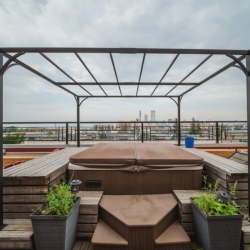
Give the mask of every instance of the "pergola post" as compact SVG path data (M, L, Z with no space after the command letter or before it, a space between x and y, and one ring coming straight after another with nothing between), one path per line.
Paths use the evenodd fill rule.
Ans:
M77 147L80 147L80 98L78 97L76 97L77 109Z
M178 106L177 104L178 108L178 146L182 145L181 144L181 133L180 118L180 106L181 100L179 96L178 98Z
M250 168L249 157L250 141L249 139L250 135L250 77L248 73L247 82L247 116L247 130L248 152L248 192L250 196L249 189L250 191ZM250 73L250 54L248 55L246 57L246 67L248 72ZM249 215L250 213L250 199L248 199L248 203ZM250 53L250 51L248 52Z
M0 160L0 227L4 226L3 225L3 75L0 74L0 157L1 155ZM0 53L0 69L2 68L3 64L3 55L4 54Z

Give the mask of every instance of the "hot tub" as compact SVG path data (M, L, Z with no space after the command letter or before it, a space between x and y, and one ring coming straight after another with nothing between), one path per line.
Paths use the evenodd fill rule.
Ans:
M92 191L104 191L104 194L116 195L127 194L154 194L171 193L174 189L191 190L199 190L202 186L202 172L204 159L200 157L172 144L162 143L146 143L142 144L132 143L100 143L71 157L68 169L70 177L74 169L74 179L78 179L82 181L81 190Z

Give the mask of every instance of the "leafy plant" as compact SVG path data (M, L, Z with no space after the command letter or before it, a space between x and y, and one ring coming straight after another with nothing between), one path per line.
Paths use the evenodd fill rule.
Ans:
M201 247L200 247L196 250L205 250Z
M16 133L14 134L8 134L4 136L3 137L3 144L19 144L25 140L26 138L24 133Z
M203 179L205 186L203 189L207 192L202 193L200 197L198 198L194 198L193 201L207 216L214 215L235 215L240 214L240 210L246 207L244 206L238 206L236 202L235 201L237 198L235 194L236 189L237 185L236 181L232 187L230 192L231 196L231 201L229 202L223 203L218 200L216 194L218 186L218 182L217 180L213 188L212 184L207 182L207 176L203 176Z
M77 197L75 194L71 194L71 186L68 185L63 182L61 185L57 185L53 186L55 187L54 189L50 188L49 190L50 190L48 194L47 195L47 204L38 211L39 214L44 215L48 215L65 216L71 212L71 210L74 205L76 201Z

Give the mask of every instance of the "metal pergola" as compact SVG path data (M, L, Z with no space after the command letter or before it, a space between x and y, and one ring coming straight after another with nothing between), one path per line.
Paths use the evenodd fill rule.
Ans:
M223 72L232 67L237 67L245 74L247 82L247 120L250 121L250 50L224 50L202 49L173 49L139 48L35 48L27 47L19 48L0 48L0 96L1 100L0 105L0 137L1 141L0 150L1 159L0 168L0 204L0 228L3 223L3 147L2 143L3 139L3 75L8 69L14 66L20 66L24 68L72 95L73 95L76 101L77 113L77 147L80 147L80 106L87 98L170 98L176 103L178 110L178 147L181 143L180 116L181 110L181 101L183 96ZM69 53L74 54L93 79L93 82L78 82L47 56L43 53ZM137 82L120 82L117 73L113 54L142 54L142 59L140 71L138 73L139 77ZM83 60L79 53L87 54L96 54L94 53L108 54L110 58L110 62L112 66L116 80L116 82L104 82L98 81ZM147 54L174 54L175 56L159 81L151 82L141 82L141 78L143 71L144 64ZM179 82L162 82L178 58L181 54L192 55L205 54L207 57L203 60ZM56 82L18 59L25 54L39 54L70 79L73 82ZM214 55L224 55L232 59L230 63L199 82L184 82L187 78L205 63ZM119 87L120 95L108 95L102 87L110 85ZM150 95L138 95L139 86L156 86ZM122 93L121 86L137 86L135 95L125 95ZM104 95L94 95L85 88L87 86L98 86ZM84 95L79 95L63 86L78 86L87 93ZM162 95L156 95L154 94L159 86L173 86L170 90ZM171 92L179 86L191 86L185 91L178 95L171 95ZM248 166L248 177L250 180L250 166ZM3 65L3 57L7 57L7 61ZM250 135L250 123L248 123L248 135ZM246 66L241 62L246 58ZM248 140L248 148L250 148L250 140ZM248 184L248 190L250 190L250 181ZM249 200L249 210L250 208L250 198ZM16 53L11 56L10 53Z

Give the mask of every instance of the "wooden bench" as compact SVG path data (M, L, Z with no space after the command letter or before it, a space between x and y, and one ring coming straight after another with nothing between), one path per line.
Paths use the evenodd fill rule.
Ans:
M33 210L35 210L38 206L46 201L46 195L49 190L49 188L66 180L66 174L69 157L86 149L87 148L67 148L57 152L49 154L27 162L3 170L3 199L4 219L28 219Z
M234 153L230 156L227 158L229 159L239 163L241 163L245 165L248 165L248 152L246 152L236 149Z
M197 149L191 148L185 148L185 150L200 156L204 158L204 174L208 176L208 181L213 184L214 184L216 180L220 183L218 189L225 191L229 193L236 180L238 183L236 191L236 195L238 199L237 202L239 205L243 205L248 206L248 170L247 166L238 162L211 154ZM242 211L244 214L248 214L248 208Z

